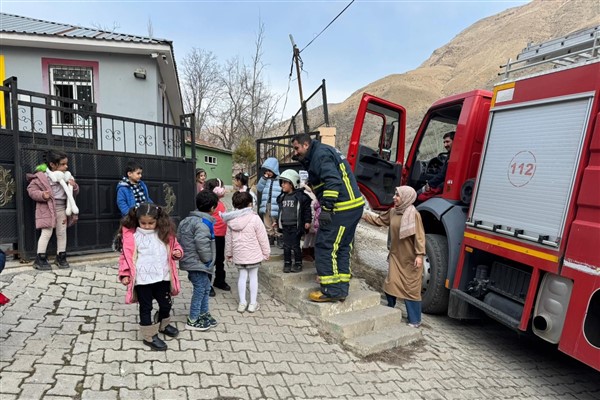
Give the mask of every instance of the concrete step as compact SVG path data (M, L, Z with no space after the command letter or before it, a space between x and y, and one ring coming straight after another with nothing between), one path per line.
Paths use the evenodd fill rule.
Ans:
M406 344L422 338L420 330L408 327L405 322L401 322L402 314L400 310L382 306L380 293L368 289L363 280L354 278L350 280L349 295L344 302L320 303L312 302L307 298L310 292L319 290L320 286L316 281L316 270L313 262L303 262L303 270L298 273L283 273L283 256L280 249L273 249L271 260L263 263L258 281L278 300L293 307L316 322L319 329L331 335L359 356L364 356Z
M327 302L319 303L308 300L308 295L311 290L318 290L318 286L311 286L306 284L302 284L287 291L286 302L291 304L304 313L322 318L348 312L367 309L376 306L380 304L380 295L375 292L361 289L353 290L351 285L349 295L344 302Z
M325 329L336 338L341 339L348 339L375 332L382 331L402 321L402 314L401 310L381 305L378 305L367 309L339 314L323 318L322 322Z
M370 333L345 340L343 343L346 347L359 356L363 357L372 354L397 347L404 346L422 339L421 329L417 329L410 327L404 322L399 322L392 325L388 325L385 329L381 329Z

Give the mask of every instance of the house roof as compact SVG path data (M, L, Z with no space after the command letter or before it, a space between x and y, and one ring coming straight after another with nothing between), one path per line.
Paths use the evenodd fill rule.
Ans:
M41 20L27 17L3 13L0 13L0 32L6 32L41 35L69 37L76 38L88 38L100 40L107 40L156 44L172 42L162 39L113 32L92 28L88 28L67 24Z
M94 51L99 52L149 56L155 59L164 82L171 107L172 114L177 117L183 114L184 110L175 60L172 41L148 37L118 33L66 24L47 21L16 15L0 13L0 43L4 46L26 47L50 49L64 49L74 51Z
M223 148L204 140L197 138L196 138L195 142L196 144L196 148L203 148L213 150L224 153L228 154L232 154L234 152L231 150ZM186 140L186 145L191 145L191 140Z

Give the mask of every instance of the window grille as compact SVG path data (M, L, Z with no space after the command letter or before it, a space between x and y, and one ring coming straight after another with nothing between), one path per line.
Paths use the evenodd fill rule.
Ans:
M54 65L50 67L50 84L52 94L61 97L93 103L93 75L92 68L88 67L68 66L58 66ZM85 113L72 113L62 110L58 110L53 113L53 125L85 125L87 121L88 117ZM92 105L83 105L67 101L57 101L54 105L63 108L85 111L92 111Z

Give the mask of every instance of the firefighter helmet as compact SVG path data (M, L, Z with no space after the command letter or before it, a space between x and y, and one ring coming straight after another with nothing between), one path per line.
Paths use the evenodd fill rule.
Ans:
M300 178L299 173L291 169L287 170L283 171L279 177L280 180L290 182L294 188L294 189L298 189L300 185Z

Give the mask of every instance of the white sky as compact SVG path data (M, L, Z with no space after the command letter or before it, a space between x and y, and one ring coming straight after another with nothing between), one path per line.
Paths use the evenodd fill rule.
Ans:
M292 47L289 37L291 33L299 49L303 49L316 36L349 4L351 0L335 1L280 1L130 0L60 1L52 0L0 0L0 11L33 18L88 27L99 26L111 28L116 24L118 33L148 36L148 20L152 21L154 37L173 41L177 64L194 47L212 51L221 63L237 55L250 63L259 22L263 21L265 28L263 59L266 65L265 76L273 91L284 96L288 92L287 105L282 115L286 120L299 109L299 97L295 71L287 92L292 55ZM356 0L329 28L301 53L304 71L301 78L305 99L319 86L322 79L326 79L328 102L342 102L352 93L371 82L391 74L406 72L419 66L436 49L442 46L474 22L512 7L523 5L529 1L498 1L482 0L462 1L392 0L388 1Z

